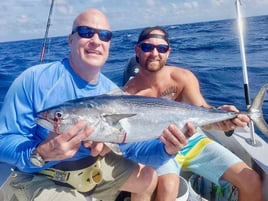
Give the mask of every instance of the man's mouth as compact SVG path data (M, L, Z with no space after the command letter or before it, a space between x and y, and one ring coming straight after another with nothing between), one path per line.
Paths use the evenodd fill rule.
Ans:
M97 50L93 50L89 49L84 51L88 54L92 54L101 55L101 52Z

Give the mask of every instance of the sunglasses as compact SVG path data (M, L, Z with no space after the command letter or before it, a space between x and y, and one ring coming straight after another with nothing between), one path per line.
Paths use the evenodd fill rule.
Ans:
M150 52L154 50L155 47L159 53L166 53L169 49L169 45L162 44L156 45L149 43L140 43L142 44L138 45L142 50L144 52Z
M95 33L97 33L100 40L103 41L107 42L111 40L112 34L112 32L108 30L97 29L86 26L79 26L75 28L72 32L72 34L76 33L77 32L80 37L83 38L91 38L93 37Z

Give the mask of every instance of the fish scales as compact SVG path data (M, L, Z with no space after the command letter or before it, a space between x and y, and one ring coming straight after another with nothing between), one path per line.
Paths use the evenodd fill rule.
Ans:
M234 118L238 115L237 113L224 111L211 108L209 109L162 98L147 97L132 95L101 95L99 96L87 97L69 101L64 103L47 109L38 113L36 120L38 124L53 132L60 133L74 125L81 120L86 121L88 125L94 127L94 132L89 136L88 140L117 143L141 141L158 138L166 127L171 124L175 124L178 128L183 130L186 123L191 122L198 127ZM262 107L264 96L268 88L268 83L261 88L253 101L252 105L247 112L248 116L252 119L258 128L268 137L268 124L263 120Z

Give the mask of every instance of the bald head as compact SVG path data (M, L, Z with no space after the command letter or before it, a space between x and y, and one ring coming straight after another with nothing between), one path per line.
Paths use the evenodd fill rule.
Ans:
M73 23L73 28L72 26L73 31L77 26L85 25L89 25L94 28L101 29L103 29L110 30L110 26L107 18L102 12L96 9L90 9L83 12L76 17Z

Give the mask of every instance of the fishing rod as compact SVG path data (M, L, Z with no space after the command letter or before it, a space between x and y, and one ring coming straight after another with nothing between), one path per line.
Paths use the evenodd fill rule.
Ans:
M54 4L54 0L52 0L51 3L48 17L46 29L44 38L41 51L39 62L40 61L41 64L42 62L43 61L46 47L46 43L49 30L51 23L51 17L53 9Z
M244 82L244 89L245 99L247 107L247 109L249 109L251 105L250 93L249 90L249 83L248 78L247 67L246 58L244 41L243 28L243 20L241 14L240 6L242 5L241 0L236 0L235 4L236 4L237 19L237 23L239 35L240 51L242 63L243 76ZM249 123L250 133L250 138L247 142L252 145L256 145L257 143L254 134L255 133L254 129L254 125L252 120L251 119Z

